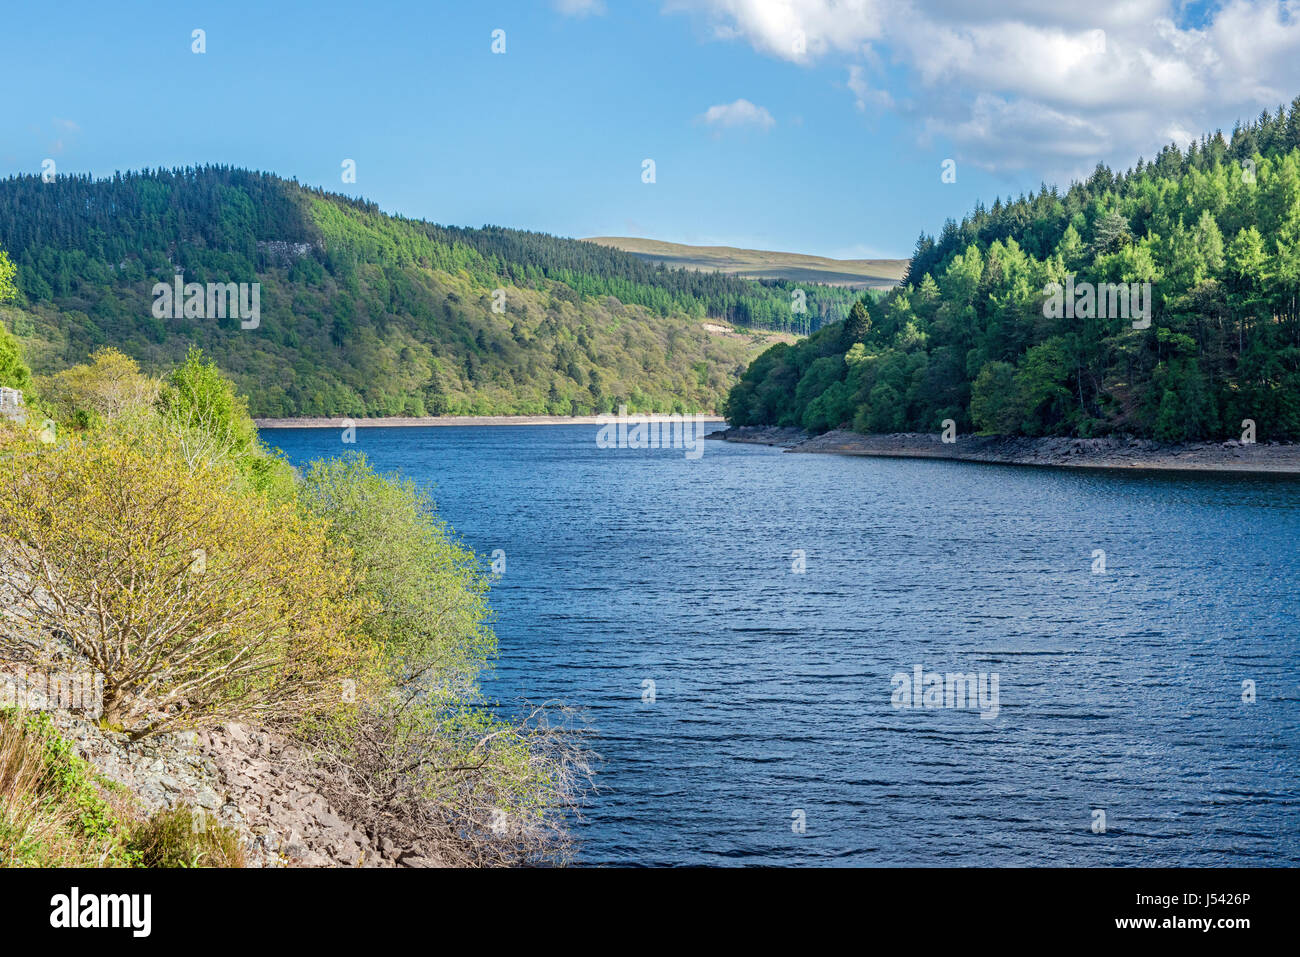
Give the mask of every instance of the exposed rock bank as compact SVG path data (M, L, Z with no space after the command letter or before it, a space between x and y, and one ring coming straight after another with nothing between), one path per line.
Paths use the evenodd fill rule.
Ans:
M239 831L247 867L303 866L362 867L430 866L441 862L399 847L380 836L377 842L347 821L318 793L317 772L299 748L281 736L232 723L207 731L160 734L138 741L104 728L83 713L56 708L14 674L0 670L0 685L22 684L27 706L45 712L78 753L103 776L126 787L135 797L144 815L186 804Z
M761 426L747 426L743 427L733 427L707 434L706 438L749 444L757 444L790 448L806 441L812 437L802 429L791 427Z
M1118 437L1088 439L981 436L959 436L953 443L944 443L938 434L899 433L887 435L866 435L838 429L815 437L799 429L770 427L735 427L707 436L728 441L779 446L788 451L891 457L928 458L1007 464L1089 468L1250 472L1300 475L1300 443L1245 443L1234 441L1169 444L1145 439Z

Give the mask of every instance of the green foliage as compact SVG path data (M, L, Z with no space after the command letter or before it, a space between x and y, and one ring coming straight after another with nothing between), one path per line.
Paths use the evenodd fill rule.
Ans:
M129 850L137 856L142 866L161 868L244 867L244 858L237 831L219 823L210 815L182 804L172 809L159 811L149 818L136 824L131 828L128 842Z
M17 274L17 270L5 250L0 249L0 304L16 297L17 289L14 280Z
M333 769L331 800L370 821L381 820L407 846L436 844L450 861L475 863L560 861L569 847L564 815L589 767L545 707L512 722L483 698L479 680L495 653L484 571L437 515L432 500L411 482L376 474L362 456L314 464L300 486L290 479L286 499L264 495L246 471L268 461L234 388L199 351L166 377L157 405L130 404L81 433L46 446L31 440L0 461L0 568L27 612L0 642L27 649L52 633L93 664L104 680L104 727L138 736L225 720L261 723L298 735L322 765ZM155 866L239 866L236 836L181 807L126 828L96 791L101 785L57 735L9 748L0 719L0 857L7 863L116 863ZM99 375L88 365L69 378L94 384L89 395L135 394L135 365L117 353L100 357L124 375ZM511 823L502 835L491 821L499 810Z
M31 175L0 181L0 239L12 253L25 306L22 339L31 366L45 375L83 361L98 346L112 343L154 375L181 362L196 345L231 377L255 416L373 416L463 414L592 414L627 405L633 411L698 411L718 409L738 370L757 350L745 338L712 336L701 327L706 316L750 328L788 329L795 320L816 327L846 316L855 294L841 288L804 283L809 312L791 314L792 282L752 282L716 273L663 268L607 246L494 227L455 229L381 214L375 205L301 187L273 176L222 167L123 174L107 180L63 176L50 185ZM261 282L261 323L243 330L237 318L157 318L152 313L154 283L171 283L182 269L186 282ZM505 312L495 309L497 289L505 293Z
M89 765L76 755L70 742L57 733L46 715L36 715L29 719L29 727L38 730L45 743L45 763L50 776L51 797L75 809L77 827L85 837L94 842L109 844L119 837L120 824L112 810L100 793L97 777Z
M1155 375L1152 397L1159 396L1159 404L1155 414L1154 437L1163 441L1178 442L1201 438L1216 430L1217 423L1214 418L1214 408L1202 375L1195 359L1177 358L1158 368Z
M103 720L140 738L165 730L243 720L283 726L341 709L340 681L365 675L374 655L355 623L363 611L353 600L344 555L333 550L322 527L299 516L293 506L273 504L246 489L230 464L190 460L179 444L142 444L139 432L113 428L0 458L0 572L25 610L0 631L0 656L16 656L56 635L103 678Z
M215 362L207 360L200 349L192 347L183 363L168 375L158 393L158 408L163 422L181 438L182 443L211 462L229 459L255 490L276 502L290 502L296 494L292 468L283 458L264 449L249 413L247 399L237 393L234 384L221 373Z
M40 713L22 713L12 709L0 709L0 866L139 866L139 856L128 844L128 827L104 795L113 789L87 762L77 756L71 743L58 732L48 715Z
M246 456L254 449L257 432L247 409L247 400L237 394L232 383L224 377L214 362L205 361L202 351L196 347L191 347L184 362L168 375L158 397L159 408L164 416L180 424L197 426L222 437L225 451L234 457Z
M1300 97L1290 108L1235 131L1230 143L1217 133L1183 152L1172 146L1120 177L1103 167L1063 194L1053 189L975 211L960 224L948 222L939 238L920 237L906 283L879 303L868 299L853 307L850 320L782 350L771 349L752 364L732 390L725 408L733 424L799 425L818 432L851 418L854 429L873 432L934 431L945 417L982 432L1036 435L1128 433L1175 441L1239 436L1242 419L1255 420L1260 438L1300 438ZM1072 315L1050 303L1052 283L1071 288L1096 288L1098 297ZM1136 303L1101 297L1104 284L1135 284L1151 323L1135 325Z
M32 378L30 370L24 361L19 343L6 329L4 323L0 322L0 386L17 389L26 393L32 388Z
M0 387L17 388L25 393L31 389L31 373L23 358L19 344L5 327L4 323L0 321ZM14 297L18 291L13 281L17 270L4 250L0 248L0 304Z
M311 519L328 522L330 542L352 556L353 573L351 579L363 606L371 610L362 624L372 642L382 650L391 681L400 688L417 683L437 700L462 699L474 691L479 674L495 651L495 639L487 624L486 583L473 553L459 544L437 515L431 498L407 479L376 474L363 455L313 462L300 489L301 508Z
M973 383L970 409L972 421L977 429L986 434L1012 434L1018 431L1024 418L1023 404L1019 399L1016 383L1016 367L1006 362L994 361L985 364Z
M380 680L362 688L354 720L314 725L310 738L334 773L325 780L344 789L335 799L355 806L359 798L344 782L365 780L364 814L403 819L406 841L434 840L449 860L478 864L562 859L568 842L563 819L582 761L563 741L543 711L517 722L508 721L482 700L479 678L495 652L495 639L488 626L487 581L473 553L461 546L437 517L432 500L409 481L376 474L362 455L313 463L302 484L300 506L308 519L328 523L330 541L339 553L348 555L356 606L364 610L360 627L381 655ZM511 825L501 834L492 823L498 814Z
M1014 380L1014 388L1025 415L1021 431L1031 435L1045 435L1061 431L1069 422L1071 394L1068 388L1069 364L1064 342L1057 338L1053 338L1029 348L1022 359Z
M46 405L61 423L80 428L90 428L146 408L153 403L158 393L158 384L141 373L135 360L110 347L101 347L92 354L89 363L76 365L49 377L43 377L38 384L38 390Z

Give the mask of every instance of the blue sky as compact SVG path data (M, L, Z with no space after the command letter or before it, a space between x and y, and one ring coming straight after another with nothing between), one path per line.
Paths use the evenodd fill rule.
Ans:
M731 244L844 257L907 256L920 229L933 232L975 203L1085 173L1099 158L1126 167L1164 142L1232 123L1300 93L1300 34L1286 3L1179 4L1099 0L1083 12L1019 0L997 3L891 0L538 0L534 2L227 2L21 5L5 10L0 59L9 95L0 122L0 175L38 172L47 157L65 174L211 162L261 169L374 200L385 210L461 226L492 223L574 236L637 235L682 242ZM356 185L340 181L345 158L357 163ZM191 52L193 29L206 31L206 54ZM494 29L505 30L506 54L491 53ZM656 183L641 182L645 158L656 161ZM957 182L941 182L941 165L955 159Z

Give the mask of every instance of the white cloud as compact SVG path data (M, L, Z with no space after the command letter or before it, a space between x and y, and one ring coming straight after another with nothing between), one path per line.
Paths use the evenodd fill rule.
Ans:
M855 53L880 35L882 0L667 0L665 10L669 12L701 11L709 18L715 35L722 39L745 37L758 51L796 62L805 62L830 52Z
M700 120L709 125L724 128L755 126L765 130L769 129L775 125L775 120L766 108L758 106L746 99L741 98L731 103L711 106L705 113L700 116Z
M1085 5L1028 0L666 0L665 12L687 12L703 18L719 39L743 39L760 53L800 64L837 60L848 67L847 86L858 109L893 108L906 113L920 138L944 136L969 160L991 169L1035 169L1049 179L1087 173L1098 159L1125 168L1140 155L1151 157L1163 144L1256 116L1300 94L1300 0L1230 0L1190 18L1183 0L1093 0Z
M859 110L865 111L869 105L884 108L889 108L893 106L893 97L886 91L872 88L866 80L863 67L855 64L849 66L849 77L846 84L856 97L856 105Z
M975 98L968 115L960 119L929 118L925 122L926 133L941 133L962 147L964 158L983 168L1014 170L1033 168L1036 161L1047 159L1054 168L1068 170L1075 176L1091 172L1098 156L1107 154L1114 146L1112 132L1104 125L1025 100L1006 100L994 95L982 94ZM1033 152L1008 152L1007 144L1036 144Z
M606 11L604 0L554 0L555 8L561 13L567 16L584 17L591 15L603 15Z

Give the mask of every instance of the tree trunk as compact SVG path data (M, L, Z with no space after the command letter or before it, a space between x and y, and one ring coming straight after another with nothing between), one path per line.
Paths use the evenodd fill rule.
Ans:
M124 728L128 717L125 695L121 689L105 687L103 701L103 709L100 720L103 724L113 728Z

